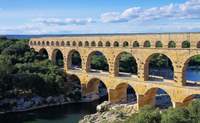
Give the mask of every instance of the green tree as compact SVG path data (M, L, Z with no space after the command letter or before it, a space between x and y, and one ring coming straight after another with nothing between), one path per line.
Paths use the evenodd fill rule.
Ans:
M190 115L191 118L193 123L200 123L200 100L194 100L196 101L192 101L189 105L188 108Z
M191 123L191 120L190 115L188 110L184 108L174 108L176 109L171 108L166 111L162 113L162 118L161 123Z
M139 113L135 114L129 119L125 122L127 123L160 123L161 119L161 115L158 109L156 109L150 106L146 106L140 110Z

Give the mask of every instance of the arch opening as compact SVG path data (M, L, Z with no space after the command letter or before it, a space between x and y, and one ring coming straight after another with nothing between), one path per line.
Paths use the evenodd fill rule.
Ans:
M129 45L129 44L126 40L123 44L123 47L128 47Z
M136 41L133 43L133 47L136 47L134 48L139 47L139 43L140 42Z
M70 46L70 41L67 41L66 45L69 46Z
M200 87L200 54L198 55L196 55L189 58L184 65L183 76L184 76L184 80L186 83L186 85L199 85Z
M190 48L190 42L186 40L187 41L183 41L182 44L182 48Z
M173 105L170 95L164 90L160 88L153 88L149 89L145 94L144 97L144 101L145 105L149 105L162 109L166 109L173 106Z
M119 47L119 42L115 41L114 43L114 47Z
M61 43L61 46L65 46L65 42L63 40Z
M137 75L138 69L136 60L132 55L131 53L123 52L121 53L117 56L117 57L115 61L115 75L118 76L124 77L128 76L137 77Z
M82 42L80 41L79 40L78 46L81 47L83 46Z
M151 46L150 40L149 42L148 40L144 42L144 47L148 48L152 47Z
M157 53L155 53L148 57L148 58L145 63L145 76L146 78L144 79L151 81L164 81L165 79L169 80L173 80L174 78L174 70L172 62L169 57L163 54Z
M75 47L77 45L76 42L77 41L73 41L72 45Z
M85 43L85 47L89 47L89 42L87 40Z
M81 67L82 69L82 62L81 57L79 52L75 50L73 50L69 53L68 58L69 58L68 61L70 64L68 64L68 68L75 70L78 69L78 71ZM72 62L69 62L70 61Z
M62 53L59 49L55 49L53 52L52 58L53 57L52 59L54 64L55 64L59 67L63 68L64 66L64 58Z
M51 41L51 46L54 46L54 41Z
M109 66L107 60L105 56L102 52L97 51L93 51L95 52L90 53L87 60L87 72L96 72L101 73L108 72L109 70Z
M101 79L93 78L95 79L92 79L88 82L86 92L86 97L89 98L94 101L95 100L100 100L101 102L106 101L108 101L108 93L107 88L103 81L99 80Z
M106 47L110 47L111 45L109 41L106 42Z
M91 46L96 47L96 42L94 41L92 41Z
M42 60L43 59L44 61L44 59L48 59L49 57L47 50L44 48L43 48L39 50L39 54Z
M69 91L66 92L70 92L66 94L69 95L69 97L74 99L77 100L81 100L82 98L82 89L81 82L78 76L74 75L68 75L67 77L67 81L68 82L64 83L64 88Z
M116 90L117 96L118 94L119 102L122 103L137 103L137 96L136 92L132 86L126 83L122 83L118 85L115 90Z
M162 48L163 46L163 45L161 41L157 41L156 44L156 48Z
M103 47L103 44L100 40L98 43L98 47Z
M49 46L50 44L49 40L48 42L47 40L46 45Z
M168 44L168 48L176 48L176 44L175 41L170 41Z

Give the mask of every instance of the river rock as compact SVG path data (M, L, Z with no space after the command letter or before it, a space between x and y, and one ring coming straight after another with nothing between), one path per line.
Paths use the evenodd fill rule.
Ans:
M97 113L90 115L85 116L84 119L83 119L78 123L121 123L125 121L128 117L134 113L138 112L137 111L137 105L135 104L111 104L110 102L106 101L101 104L97 106Z
M110 108L111 103L107 101L104 102L96 107L97 111L100 112L104 112L109 110Z

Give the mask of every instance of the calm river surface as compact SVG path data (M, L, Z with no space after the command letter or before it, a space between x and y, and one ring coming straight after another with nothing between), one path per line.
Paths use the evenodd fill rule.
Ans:
M102 101L95 101L97 102L88 103L70 104L64 105L66 106L61 106L50 108L43 109L29 112L23 113L11 114L0 116L0 123L78 123L78 121L86 115L88 114L92 114L96 112L96 105L97 105ZM187 80L191 80L195 81L199 80L200 82L200 70L194 70L188 69L187 72L186 76Z
M96 111L96 105L100 103L99 101L95 101L97 102L89 103L83 103L73 104L69 104L62 106L54 107L32 111L24 113L17 113L4 115L0 116L0 123L78 123L78 121L86 115L89 114L95 113Z

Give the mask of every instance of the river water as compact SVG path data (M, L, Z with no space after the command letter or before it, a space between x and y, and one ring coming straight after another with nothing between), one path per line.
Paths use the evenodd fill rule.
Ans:
M96 102L87 103L69 104L63 106L59 106L55 107L42 109L28 112L24 113L17 113L4 115L0 115L0 123L78 123L78 121L86 115L95 113L96 111L96 106L103 101L94 101ZM200 70L196 70L188 69L187 72L186 76L187 80L198 81L200 81Z
M16 113L4 115L0 116L0 123L78 123L78 121L86 115L89 114L95 113L96 111L96 105L100 103L99 101L94 101L96 102L88 103L69 104L66 104L68 105L54 107L37 110L23 113Z

